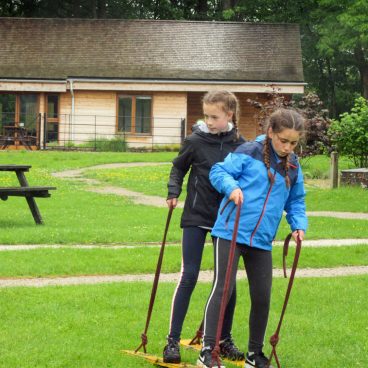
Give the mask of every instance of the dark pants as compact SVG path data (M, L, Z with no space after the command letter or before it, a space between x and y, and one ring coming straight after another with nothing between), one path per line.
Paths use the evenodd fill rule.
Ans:
M249 321L249 336L248 349L252 352L258 352L262 351L268 319L272 281L272 255L270 251L266 251L256 248L243 245L237 245L235 252L233 266L231 272L230 284L228 290L230 296L236 284L236 275L240 256L243 258L249 284L249 288L251 303L251 307ZM225 280L230 247L230 241L219 238L214 242L215 256L215 276L214 285L206 305L205 313L204 336L203 346L215 345L216 334L221 301L224 289Z
M188 227L183 229L182 252L182 262L181 277L174 294L172 304L170 323L169 336L176 340L180 340L183 323L188 309L191 296L197 282L199 273L206 236L209 231L198 227ZM224 322L221 339L231 337L231 331L236 300L236 289L234 287L225 312Z

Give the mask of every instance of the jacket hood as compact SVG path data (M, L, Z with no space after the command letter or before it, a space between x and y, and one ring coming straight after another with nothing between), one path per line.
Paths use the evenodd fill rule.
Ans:
M233 140L235 131L233 123L229 122L228 123L227 130L224 132L214 134L210 132L206 124L202 120L198 120L196 124L193 125L192 130L193 134L199 135L203 138L208 142L214 142L218 143L219 139L221 139L226 142L229 141Z

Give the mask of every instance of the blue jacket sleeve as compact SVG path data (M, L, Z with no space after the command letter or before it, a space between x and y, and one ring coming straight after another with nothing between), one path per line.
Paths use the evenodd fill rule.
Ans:
M229 197L233 190L240 187L239 183L237 180L240 176L244 169L245 162L244 157L245 159L245 154L229 153L223 162L216 163L211 169L209 176L210 181L213 187L219 192Z
M307 231L308 223L306 213L305 198L305 194L303 175L299 165L297 179L295 183L290 190L290 192L284 208L286 212L286 218L290 226L292 231L299 230Z

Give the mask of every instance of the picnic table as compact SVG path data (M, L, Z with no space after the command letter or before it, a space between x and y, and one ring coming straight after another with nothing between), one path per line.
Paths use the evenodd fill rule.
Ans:
M28 182L25 176L25 172L28 172L31 167L30 165L0 165L0 172L14 172L16 175L20 185L19 187L0 187L0 200L7 200L9 196L22 196L26 198L27 202L36 224L42 224L43 222L40 212L34 198L37 197L42 198L46 198L51 196L48 190L55 190L57 187L35 186L29 186Z
M22 146L29 150L32 150L32 145L35 145L36 141L36 137L31 137L28 133L27 129L22 126L12 125L8 125L3 127L3 134L1 138L1 149L5 149L9 146L14 145L16 148Z

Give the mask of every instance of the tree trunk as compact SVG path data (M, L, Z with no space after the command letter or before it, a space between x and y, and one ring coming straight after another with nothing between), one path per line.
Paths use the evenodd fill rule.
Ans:
M330 112L334 118L335 116L336 118L336 100L335 83L333 74L329 58L326 58L327 69L328 73L328 81L329 89L328 87L330 98Z
M362 49L361 45L357 45L357 46L354 51L354 54L358 69L359 69L361 85L361 90L363 95L365 99L368 99L368 60L365 59L363 50Z
M224 0L223 3L223 10L226 10L231 9L237 6L237 5L239 1L240 0Z
M205 20L207 19L208 11L208 5L207 0L198 0L196 5L195 8L197 15L196 19L201 20Z
M97 0L97 5L96 3L97 11L96 9L97 14L97 18L102 19L106 18L106 1L104 0Z

